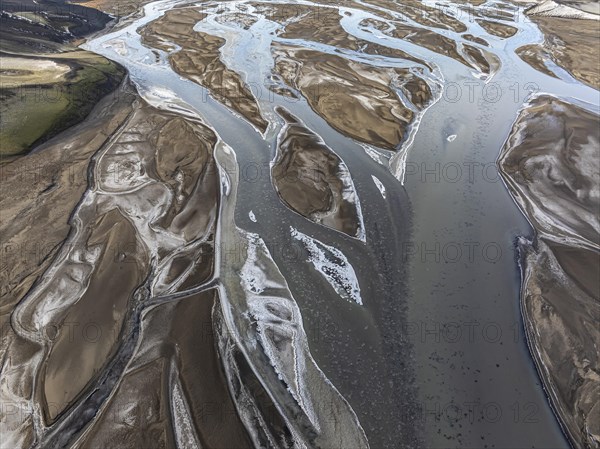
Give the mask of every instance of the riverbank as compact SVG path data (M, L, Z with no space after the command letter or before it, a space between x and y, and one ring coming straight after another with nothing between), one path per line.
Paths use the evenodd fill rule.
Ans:
M600 394L600 363L597 348L600 343L600 333L597 322L600 312L600 223L598 218L600 210L598 147L600 140L599 115L570 103L545 94L531 100L520 113L508 138L499 160L501 172L517 202L536 230L536 237L530 242L523 239L519 243L522 277L521 305L531 351L552 402L567 432L578 447L592 448L600 444L600 408L594 398Z
M522 59L536 69L550 76L560 78L559 74L555 73L554 64L565 70L576 79L597 89L600 89L600 69L597 62L600 57L600 48L596 45L589 44L598 40L600 32L600 8L597 2L585 0L544 0L540 1L530 0L513 0L518 4L527 4L525 14L537 25L544 34L544 42L540 43L524 45L516 51Z

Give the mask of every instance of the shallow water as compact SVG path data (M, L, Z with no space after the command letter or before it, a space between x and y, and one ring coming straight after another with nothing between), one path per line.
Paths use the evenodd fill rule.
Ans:
M187 117L199 117L221 138L216 151L224 196L217 240L219 246L216 281L223 299L233 311L222 318L228 326L239 329L238 340L255 372L266 373L264 383L271 386L264 363L270 362L288 382L290 376L274 357L264 359L253 354L239 317L248 305L241 299L257 288L254 281L240 288L240 279L253 279L252 270L236 258L238 242L264 242L254 259L265 259L262 275L276 279L290 310L298 310L292 328L304 327L309 350L303 349L298 356L311 371L314 382L330 385L331 402L346 399L361 424L371 447L482 447L489 444L507 448L568 446L545 396L524 339L519 308L519 280L515 251L516 237L533 233L498 176L495 162L516 115L531 94L544 92L568 98L591 109L598 109L598 92L574 80L567 72L551 67L562 79L551 78L534 70L513 53L519 46L543 41L540 31L523 14L522 8L510 7L517 18L509 23L520 30L507 40L488 35L469 13L452 2L424 2L454 13L468 29L462 33L435 28L436 32L459 43L484 49L497 57L501 66L487 74L419 45L362 25L361 20L375 18L389 24L385 17L378 17L376 8L366 11L357 4L319 5L324 10L338 12L342 29L357 38L406 52L432 66L396 58L368 54L301 39L284 39L275 35L283 26L258 13L247 1L202 4L201 11L209 15L193 29L225 38L220 59L250 86L269 125L263 136L255 127L214 99L208 90L172 71L166 52L143 46L138 30L171 9L194 2L164 0L145 5L143 18L87 42L83 47L123 64L142 97L152 105ZM396 154L360 144L337 131L311 108L306 100L280 96L267 89L266 80L273 68L272 43L291 44L379 67L419 68L436 100L416 117ZM274 111L277 106L284 106L317 134L343 161L351 175L366 233L365 242L310 221L286 207L277 195L269 171L276 154L277 135L283 123ZM99 408L118 378L118 368L132 356L139 329L132 323L96 400L78 406L41 440L59 448L70 430L78 429L76 410ZM314 411L312 386L300 377L291 393L311 421ZM228 11L242 11L259 19L247 30L214 20ZM177 247L177 239L144 234L144 242ZM488 48L463 39L465 32L487 40ZM420 28L426 27L403 16L405 24ZM355 415L340 413L348 426ZM134 323L141 312L136 308L129 319ZM396 16L398 12L379 7L380 12ZM159 301L166 302L175 296L165 294ZM274 386L273 397L285 397ZM314 2L302 1L297 4L317 6Z

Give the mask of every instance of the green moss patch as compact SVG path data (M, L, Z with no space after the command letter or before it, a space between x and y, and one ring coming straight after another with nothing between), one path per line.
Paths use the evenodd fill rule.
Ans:
M71 70L61 79L55 82L32 85L19 85L18 78L0 75L0 157L12 156L28 152L32 148L84 119L100 99L115 89L123 78L125 72L121 67L106 59L88 52L77 51L58 55L48 58L59 64L67 64Z

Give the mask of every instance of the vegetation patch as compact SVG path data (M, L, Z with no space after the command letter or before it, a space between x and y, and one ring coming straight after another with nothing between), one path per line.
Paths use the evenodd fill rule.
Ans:
M124 76L124 69L103 57L84 51L74 51L45 57L11 57L11 65L0 73L0 157L12 156L24 153L36 145L45 141L85 118L100 99L115 89ZM35 65L41 69L32 70Z

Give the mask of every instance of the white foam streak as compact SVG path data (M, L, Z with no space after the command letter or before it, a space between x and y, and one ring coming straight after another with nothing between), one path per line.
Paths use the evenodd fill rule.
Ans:
M382 182L376 177L373 175L372 174L372 178L374 182L381 194L384 199L386 198L386 189Z

